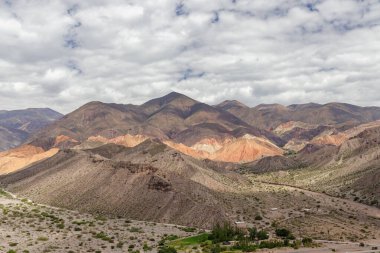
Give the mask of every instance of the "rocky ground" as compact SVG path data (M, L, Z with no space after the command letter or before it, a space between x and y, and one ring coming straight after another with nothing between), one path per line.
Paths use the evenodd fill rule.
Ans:
M3 191L0 195L0 252L103 252L157 252L157 248L160 241L167 236L176 236L180 237L189 236L197 232L185 232L186 228L168 224L162 224L139 221L135 221L119 218L108 218L40 205L31 202L25 199L20 200L13 198Z

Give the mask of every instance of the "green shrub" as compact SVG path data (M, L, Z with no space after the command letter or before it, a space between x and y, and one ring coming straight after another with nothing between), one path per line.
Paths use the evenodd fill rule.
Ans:
M280 228L282 229L276 229L275 232L276 236L282 237L284 238L288 237L291 233L290 231L284 228Z
M136 227L132 227L128 230L131 232L138 233L142 233L143 232L141 228Z
M257 239L260 240L265 240L269 238L269 237L268 233L264 230L262 230L258 232L257 235Z
M102 240L107 241L111 243L113 243L113 239L109 237L106 233L102 232L98 233L95 235L95 238L101 239Z
M256 238L257 234L257 229L253 227L254 228L248 228L249 236L250 239L253 240Z
M210 248L211 253L220 253L222 251L220 245L218 244L214 244L211 246L211 250Z
M279 240L267 240L269 241L264 240L266 241L261 241L259 245L259 248L263 249L264 248L270 249L284 247L285 245L283 241Z
M171 247L160 247L158 251L158 253L177 253L177 250L175 248Z
M184 227L180 229L186 232L195 232L196 230L196 228L190 227Z
M232 247L233 250L240 250L244 252L251 252L256 250L257 248L258 247L254 244L251 244L250 241L245 238L240 240L239 241L239 242L233 246Z
M144 243L143 248L144 251L151 251L152 249L152 247L149 247L147 243Z
M311 246L313 242L312 238L303 238L302 241L303 245L307 247L307 246Z

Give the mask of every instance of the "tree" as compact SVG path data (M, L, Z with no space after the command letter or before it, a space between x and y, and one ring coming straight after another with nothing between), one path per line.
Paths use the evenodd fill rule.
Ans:
M211 240L215 243L229 241L239 238L244 236L243 232L239 229L233 226L228 222L224 222L222 226L220 223L215 224L213 227L211 234L209 237L210 241Z

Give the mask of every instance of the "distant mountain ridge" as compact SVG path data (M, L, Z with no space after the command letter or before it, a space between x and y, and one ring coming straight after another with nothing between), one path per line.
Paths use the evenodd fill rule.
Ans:
M280 146L284 144L282 140L272 133L252 126L228 112L203 103L199 102L179 93L172 92L166 96L148 101L140 106L133 105L109 104L98 102L91 102L66 115L34 136L30 138L30 144L47 149L52 148L55 143L55 138L62 135L80 142L85 142L89 137L99 136L110 139L121 136L127 135L141 135L151 138L158 138L162 140L168 140L178 143L182 143L188 146L192 146L206 138L211 138L215 139L219 142L223 142L226 138L238 138L248 134L265 138Z
M251 125L254 126L265 129L274 129L279 125L291 121L297 121L305 123L323 125L329 125L337 127L348 126L352 126L373 121L380 119L380 107L362 107L345 103L335 103L319 104L315 103L297 104L286 106L278 104L262 104L251 108L249 107L233 101L225 101L215 106L216 107L227 111Z
M0 151L6 150L10 148L16 147L26 141L29 136L34 133L56 120L62 117L63 115L51 109L47 108L30 108L23 110L15 110L11 111L1 110L0 113Z

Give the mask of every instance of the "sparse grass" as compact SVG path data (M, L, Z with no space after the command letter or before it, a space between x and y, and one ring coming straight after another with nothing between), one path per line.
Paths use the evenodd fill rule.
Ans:
M12 196L7 192L3 190L5 189L0 188L0 196L2 196L8 198L12 198Z

